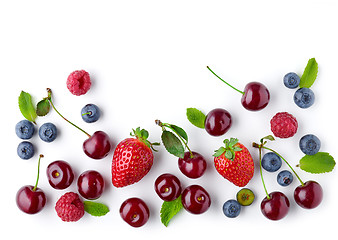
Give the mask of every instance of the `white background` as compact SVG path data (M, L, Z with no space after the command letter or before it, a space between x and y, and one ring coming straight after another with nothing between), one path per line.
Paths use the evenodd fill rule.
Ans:
M303 181L316 180L322 185L324 192L323 204L313 210L303 210L293 201L293 189L300 184L296 178L290 187L284 188L275 183L276 174L264 172L268 192L282 191L290 198L291 206L288 217L276 222L268 220L260 213L260 202L265 197L258 169L258 150L251 147L251 143L270 133L269 121L278 111L288 111L296 117L299 123L298 133L291 139L280 139L268 145L279 152L295 166L303 155L298 148L299 138L307 133L316 134L322 141L322 150L337 156L336 136L337 132L336 109L338 38L337 34L338 6L336 1L322 0L292 1L174 1L125 0L116 1L0 1L0 62L2 90L1 140L1 214L3 221L0 234L14 239L56 239L65 238L90 239L109 238L174 239L179 238L204 239L210 236L229 239L234 238L271 237L278 239L293 238L314 239L336 233L336 222L329 217L337 214L337 171L316 176L297 169ZM183 127L189 135L191 148L203 154L208 160L207 172L199 179L191 180L181 174L177 166L177 160L160 146L150 173L139 183L120 189L113 188L110 172L113 151L105 159L97 161L88 158L82 151L82 143L87 137L52 112L47 116L36 121L39 126L45 122L53 122L59 128L59 137L52 143L41 142L37 134L30 140L36 145L36 156L27 162L16 156L16 149L21 140L15 135L14 125L23 118L16 103L21 90L31 93L35 102L45 97L47 87L52 88L54 103L60 112L90 133L101 129L110 135L114 147L123 139L129 136L131 129L140 126L150 132L150 141L160 141L161 129L153 123L156 118ZM109 205L110 213L98 219L87 214L77 223L64 223L57 216L54 209L56 200L67 191L77 191L75 182L66 190L58 191L51 188L46 180L45 169L50 162L60 159L65 160L72 165L76 176L89 169L100 171L106 180L106 190L98 201ZM249 207L245 207L237 219L229 219L223 215L222 206L225 201L234 197L239 188L222 178L213 167L212 152L221 146L223 138L236 137L248 147L256 163L256 173L248 185L256 194L256 201ZM153 188L156 177L165 172L173 173L181 179L182 185L199 184L208 190L212 199L211 208L201 216L182 211L175 217L167 228L161 224L159 214L161 203ZM308 60L314 56L319 64L318 78L312 88L316 95L316 103L310 109L300 109L292 101L294 90L284 88L282 77L291 70L301 75ZM207 113L217 106L226 109L232 114L233 126L223 137L213 137L190 124L185 116L186 107L196 107ZM261 112L249 112L240 105L240 95L218 80L206 69L207 65L225 79L242 90L249 81L263 82L271 92L270 104ZM37 167L37 155L42 152L40 187L45 191L48 201L44 209L37 215L25 215L16 207L15 194L21 186L35 183ZM134 195L147 201L151 216L147 224L136 230L121 220L118 211L121 203ZM92 77L92 88L85 96L74 96L66 88L66 79L69 73L84 68ZM81 120L80 111L86 103L96 103L104 113L98 122L89 125Z

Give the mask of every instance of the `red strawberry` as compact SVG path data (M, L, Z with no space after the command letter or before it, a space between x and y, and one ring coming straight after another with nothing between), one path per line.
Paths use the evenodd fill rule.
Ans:
M250 153L246 147L242 144L238 142L238 139L232 138L224 140L225 146L226 147L222 147L215 151L214 165L218 173L231 182L237 186L242 187L246 185L250 181L253 176L254 172L254 165L252 157Z
M152 145L158 145L158 143L151 143L147 140L148 136L148 132L143 129L137 128L135 131L133 128L133 133L130 134L137 138L128 138L120 142L117 146L114 152L112 163L112 182L115 187L122 187L133 184L139 181L148 173L151 168L153 164L153 160Z

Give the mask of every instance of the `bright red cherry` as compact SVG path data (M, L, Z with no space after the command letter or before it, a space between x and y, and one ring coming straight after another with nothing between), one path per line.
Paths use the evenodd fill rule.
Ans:
M208 67L207 67L215 76L232 88L238 92L242 94L241 102L244 108L251 111L257 111L261 110L267 106L269 102L270 98L270 94L268 90L263 84L256 82L251 82L246 85L244 91L241 91L228 83L221 78Z
M98 198L102 195L105 185L105 184L104 180L102 176L99 172L92 170L88 170L83 173L79 176L77 184L78 188L78 190L81 196L87 199L94 200Z
M171 174L167 173L159 176L155 181L154 188L155 186L155 191L162 200L167 201L172 201L178 198L181 194L182 188L181 189L181 184L178 178Z
M195 152L191 152L191 154L188 150L184 155L184 158L179 158L178 160L178 164L179 168L184 175L190 178L196 179L197 178L201 177L204 173L207 167L207 163L203 156L200 154Z
M16 202L19 209L28 214L35 214L41 211L44 207L46 203L46 198L45 194L41 189L37 187L39 179L40 160L43 156L44 155L40 155L38 163L38 171L37 178L35 186L29 185L24 186L19 189L16 195Z
M74 179L74 175L73 171L71 167L66 161L59 160L53 162L48 165L47 170L47 177L50 184L53 188L58 189L65 189L71 185Z
M206 117L205 122L205 129L210 135L215 136L220 136L224 134L230 129L232 121L231 116L229 112L225 110L220 108L216 108L209 112Z
M283 193L279 192L273 192L269 194L269 198L265 197L261 203L261 210L264 216L271 220L279 220L285 217L289 211L290 205L288 198Z
M211 205L211 201L210 197L208 193L204 188L199 185L192 185L190 186L189 186L183 191L181 200L184 208L189 212L193 214L201 214L207 211Z
M111 145L110 140L108 135L102 131L96 131L93 135L83 142L83 149L86 155L94 159L101 159L107 156L109 153L111 149Z
M323 192L322 188L319 183L318 183L314 181L308 181L304 183L305 184L297 187L294 192L294 198L297 204L303 208L308 209L312 209L316 207L321 203L323 196Z
M122 203L120 209L120 214L121 218L131 226L134 227L140 227L144 225L148 221L150 213L149 209L147 205L142 199L138 198L129 198Z

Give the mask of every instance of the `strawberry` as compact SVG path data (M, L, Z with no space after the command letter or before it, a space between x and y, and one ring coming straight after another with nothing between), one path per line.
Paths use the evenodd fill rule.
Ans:
M221 147L215 151L214 157L214 164L216 169L218 173L231 182L237 186L242 187L246 185L250 181L253 176L254 172L254 165L252 157L250 153L246 147L242 144L238 142L238 139L234 138L224 140L225 147Z
M153 164L153 155L152 150L156 150L151 146L155 145L159 145L159 143L150 143L147 139L149 135L147 131L138 127L135 131L133 128L133 133L131 133L131 136L135 136L135 138L127 138L120 142L117 146L114 152L112 163L112 182L115 187L122 187L133 184L141 180L150 170Z

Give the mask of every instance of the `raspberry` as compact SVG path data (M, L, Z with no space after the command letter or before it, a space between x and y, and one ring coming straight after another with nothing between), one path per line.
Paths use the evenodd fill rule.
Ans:
M78 194L73 192L68 192L61 196L60 198L56 203L55 209L57 213L57 214L61 219L62 221L69 222L73 222L77 221L83 217L84 213L84 205L82 201L80 199Z
M283 138L288 138L294 136L297 131L298 125L296 118L292 115L286 112L279 112L272 118L270 122L271 126L271 130L276 137Z
M76 70L69 75L67 79L67 87L71 93L77 96L79 96L85 94L89 90L91 86L91 82L90 78L89 73L84 70Z

